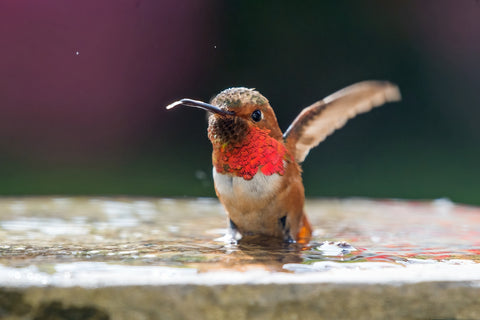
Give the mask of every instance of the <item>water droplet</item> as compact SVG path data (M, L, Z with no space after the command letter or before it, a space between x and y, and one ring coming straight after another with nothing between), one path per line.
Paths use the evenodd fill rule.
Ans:
M200 180L203 180L207 178L207 174L204 171L200 170L196 170L195 173L195 177Z

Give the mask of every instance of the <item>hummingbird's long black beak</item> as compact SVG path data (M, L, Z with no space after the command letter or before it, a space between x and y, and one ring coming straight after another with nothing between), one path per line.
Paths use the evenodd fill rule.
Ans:
M171 109L179 105L184 105L186 106L199 108L204 110L224 116L231 116L236 114L234 112L221 109L220 108L204 102L190 99L182 99L177 101L176 101L167 106L166 109Z

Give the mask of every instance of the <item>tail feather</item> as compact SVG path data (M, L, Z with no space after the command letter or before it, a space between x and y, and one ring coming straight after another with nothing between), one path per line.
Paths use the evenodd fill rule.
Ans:
M312 234L312 227L306 215L304 213L302 220L302 226L299 231L296 238L297 238L297 242L303 244L308 244L311 238Z

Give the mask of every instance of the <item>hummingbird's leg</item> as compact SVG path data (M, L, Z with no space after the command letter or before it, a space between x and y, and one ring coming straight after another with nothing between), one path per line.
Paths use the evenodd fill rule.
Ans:
M283 231L284 237L284 241L288 243L294 243L295 241L292 237L290 233L290 228L287 224L287 217L286 215L280 218L279 219L279 223Z
M241 237L239 234L238 229L235 223L230 219L229 220L229 226L227 229L227 233L225 237L226 241L227 240L232 244L237 244L237 242Z

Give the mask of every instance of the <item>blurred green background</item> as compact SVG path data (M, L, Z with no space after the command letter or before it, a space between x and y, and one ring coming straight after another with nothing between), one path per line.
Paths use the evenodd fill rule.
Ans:
M457 202L480 204L479 104L480 100L480 3L476 1L302 1L227 1L119 0L93 1L28 0L0 2L0 194L5 195L78 195L214 196L211 174L211 146L206 135L206 117L203 111L185 108L167 112L164 106L182 97L207 100L220 91L231 86L254 87L267 97L276 111L281 128L285 130L302 108L354 82L370 79L390 80L401 87L403 102L388 105L353 120L310 153L303 166L306 192L309 197L346 197L355 196L422 199L445 197Z

